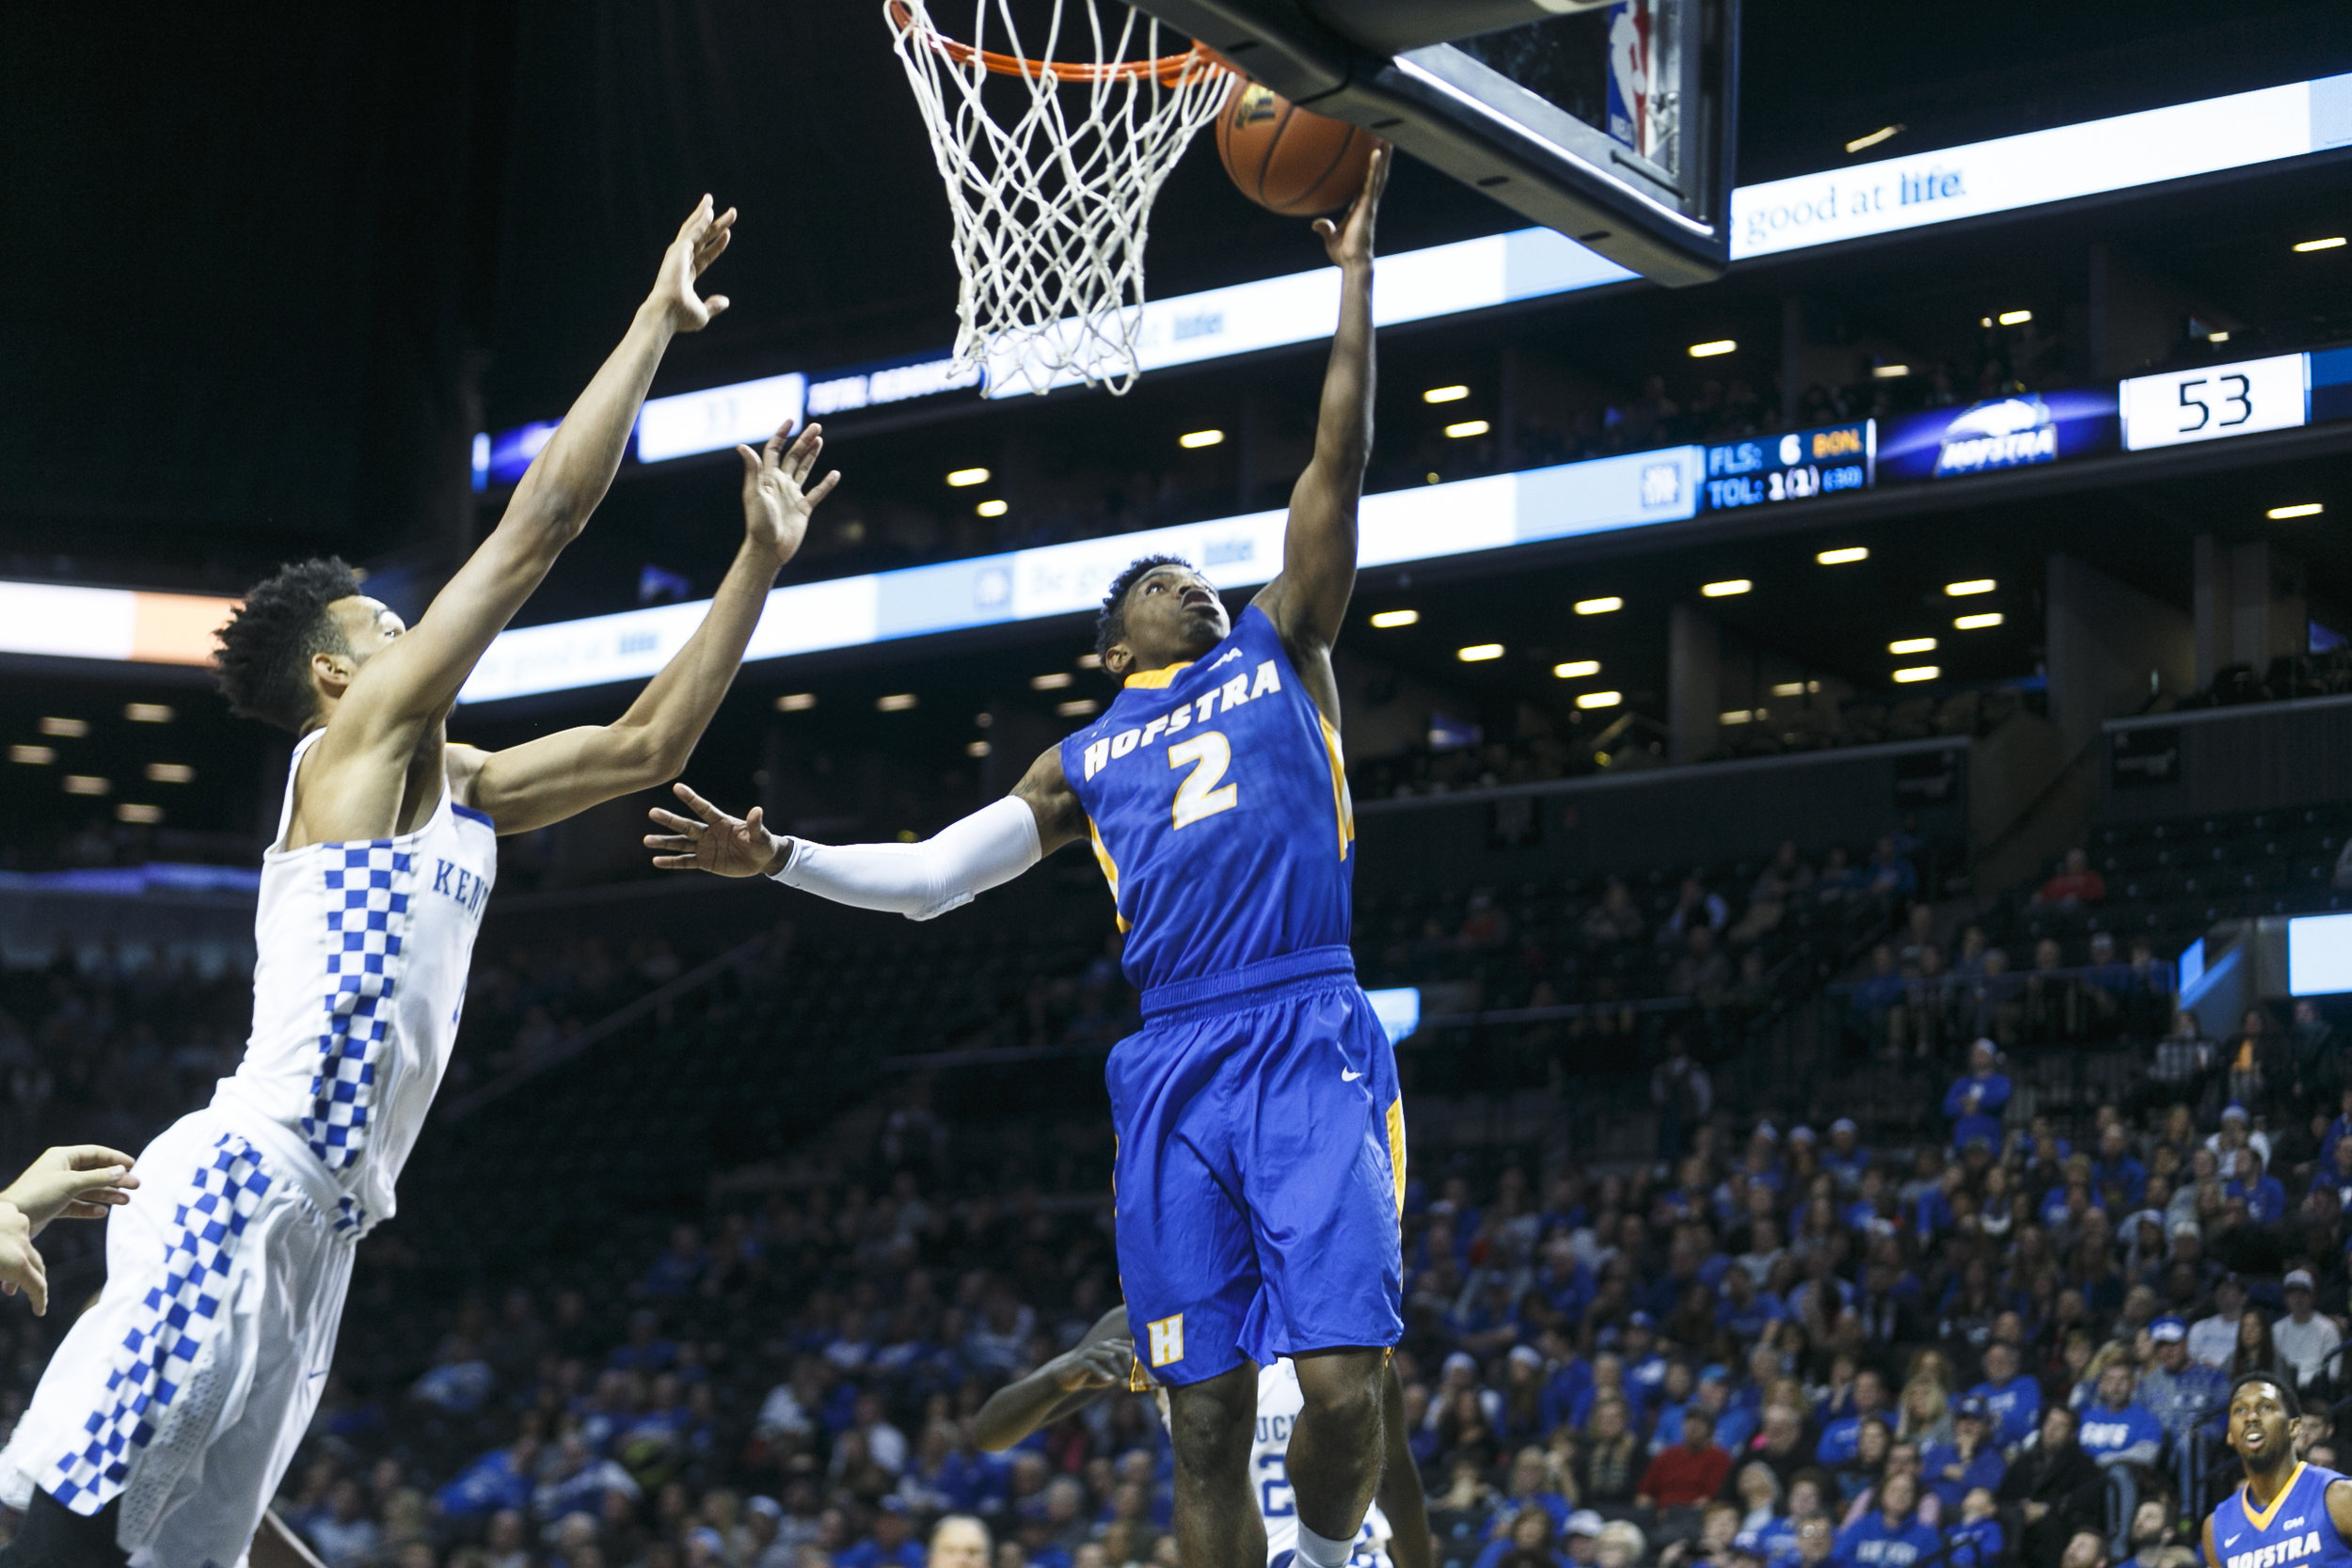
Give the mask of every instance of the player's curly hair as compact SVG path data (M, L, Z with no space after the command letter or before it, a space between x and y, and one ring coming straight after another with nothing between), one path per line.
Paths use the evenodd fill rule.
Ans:
M1109 648L1124 636L1124 610L1129 594L1139 579L1155 569L1171 566L1197 571L1191 562L1172 555L1155 554L1138 558L1121 570L1110 584L1098 615L1095 651L1098 660L1105 656Z
M289 563L250 590L230 620L216 634L217 682L232 711L300 734L310 721L316 704L308 668L314 653L349 653L342 629L326 611L329 603L362 593L358 574L338 556Z

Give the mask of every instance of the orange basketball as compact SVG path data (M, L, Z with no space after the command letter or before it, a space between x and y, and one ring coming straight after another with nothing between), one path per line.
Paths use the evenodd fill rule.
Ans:
M1234 183L1248 199L1276 213L1295 216L1317 215L1343 208L1360 193L1377 138L1362 128L1301 109L1262 86L1238 78L1215 125L1218 154Z

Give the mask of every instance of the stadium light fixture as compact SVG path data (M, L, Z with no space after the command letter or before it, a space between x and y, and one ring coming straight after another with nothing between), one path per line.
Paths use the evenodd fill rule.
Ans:
M1695 358L1714 357L1735 353L1739 344L1734 340L1717 340L1693 344L1688 349L1689 356Z
M1381 611L1372 614L1369 619L1371 626L1380 629L1391 629L1412 626L1418 623L1420 616L1417 610L1405 609Z
M1179 446L1185 450L1200 450L1221 445L1227 436L1222 429L1205 429L1184 434L1179 438Z
M1896 379L1910 376L1911 371L1907 364L1882 364L1874 367L1872 372L1874 379Z
M1489 421L1483 420L1474 420L1450 424L1444 427L1443 433L1447 437L1456 439L1474 437L1487 434L1491 427Z
M1589 710L1612 707L1622 705L1624 695L1616 689L1581 693L1575 701L1579 709Z
M134 702L126 705L123 717L129 721L146 723L168 723L176 717L174 707L164 704Z
M2207 334L2206 341L2215 344L2225 343L2231 339L2231 332L2225 329L2212 331Z
M964 752L967 756L975 758L984 758L990 754L993 749L991 743L985 739L976 739L965 746Z
M2004 616L1998 611L1965 615L1955 618L1953 624L1956 629L1964 630L1986 629L2003 625Z
M1423 392L1423 402L1432 404L1442 404L1465 400L1469 397L1470 389L1465 385L1453 385L1430 388Z
M1056 709L1057 716L1064 718L1076 718L1089 716L1098 711L1099 704L1092 698L1080 698L1059 704Z
M47 766L55 763L56 759L56 749L46 746L24 744L10 745L8 750L9 759L12 763L36 766Z
M876 701L876 710L882 712L899 712L914 708L918 702L917 695L911 693L881 695Z
M1887 645L1890 655L1902 656L1934 651L1938 641L1933 637L1919 637L1894 641Z
M1931 665L1898 669L1893 672L1893 680L1899 684L1914 684L1936 680L1940 674L1940 667Z
M2274 520L2284 520L2321 515L2325 509L2323 503L2313 502L2280 506L2269 509L2266 514L2267 517Z
M156 825L162 822L165 815L161 807L151 804L124 802L116 807L115 816L119 822L135 825Z
M1956 597L1978 595L1994 592L1996 587L1995 579L1968 579L1947 583L1944 592L1947 596Z
M1457 658L1464 662L1483 662L1495 660L1503 657L1504 647L1499 643L1481 643L1463 647L1457 650Z
M1581 617L1619 611L1624 606L1623 598L1616 596L1606 596L1578 601L1573 606L1574 612Z
M1820 693L1821 684L1817 680L1777 683L1771 688L1772 695L1778 697L1791 697Z
M1754 585L1749 578L1721 580L1705 584L1700 589L1704 597L1718 598L1744 594L1752 591Z
M951 471L946 477L946 482L950 487L966 488L987 483L992 476L991 470L985 467L971 467Z
M774 705L777 711L784 712L806 711L815 707L818 700L816 694L809 692L782 694L775 699Z
M1590 677L1600 673L1600 661L1590 659L1563 662L1555 665L1552 673L1560 679L1575 679Z
M2016 325L2029 323L2034 318L2030 309L2016 309L2000 313L1997 318L1998 324L2002 325Z
M145 768L144 776L150 783L184 784L193 782L197 772L190 765L167 763L151 763Z
M1836 565L1858 562L1868 559L1869 551L1866 546L1847 546L1820 551L1816 557L1817 562L1823 565Z
M1009 503L999 498L978 502L975 509L977 515L984 518L993 518L1005 515L1009 510Z
M42 718L39 724L40 733L48 736L65 738L83 738L89 734L89 725L87 721L75 718L52 716Z
M1074 675L1067 672L1054 672L1033 676L1029 684L1032 689L1041 691L1066 689L1074 683Z
M1879 145L1899 135L1907 128L1903 123L1899 122L1884 126L1845 143L1845 150L1850 155Z
M2310 253L2342 247L2348 244L2345 236L2332 236L2299 242L2293 246L2295 253Z
M1075 662L1077 668L1085 670L1099 670L1102 666L1102 661L1099 654L1089 652L1080 655Z
M103 796L110 793L112 788L111 781L103 777L76 774L65 776L62 785L66 793L80 796Z

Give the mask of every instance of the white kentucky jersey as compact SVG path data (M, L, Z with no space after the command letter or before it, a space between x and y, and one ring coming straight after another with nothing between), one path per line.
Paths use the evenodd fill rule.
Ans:
M294 748L277 838L264 857L257 914L253 1026L237 1073L220 1083L215 1106L262 1117L296 1134L340 1191L335 1225L362 1234L394 1212L394 1182L422 1126L454 1044L474 940L495 873L496 834L488 816L453 802L446 783L427 820L413 832L379 839L284 847L302 757L324 731L313 731Z
M1260 1369L1250 1474L1252 1488L1265 1527L1269 1568L1293 1568L1295 1559L1297 1519L1295 1503L1287 1471L1287 1450L1295 1423L1305 1403L1293 1361L1284 1357ZM1349 1568L1391 1568L1386 1550L1391 1531L1376 1502L1370 1505L1349 1558ZM1153 1394L1164 1422L1168 1418L1166 1389L1154 1386Z

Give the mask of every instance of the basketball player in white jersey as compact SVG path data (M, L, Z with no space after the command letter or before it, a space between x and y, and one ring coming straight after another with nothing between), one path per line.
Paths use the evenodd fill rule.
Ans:
M330 1362L356 1242L392 1213L394 1182L433 1100L456 1034L472 945L495 869L495 836L529 831L675 776L726 691L773 581L837 474L805 488L821 444L814 426L785 451L786 431L743 458L745 538L700 628L615 724L562 731L497 753L447 743L444 721L475 663L583 527L609 486L651 378L673 334L703 327L727 302L698 297L696 277L726 246L733 220L705 198L680 230L628 333L521 480L500 524L409 630L334 560L292 564L255 588L220 636L220 679L232 709L298 732L276 841L265 854L257 918L254 1023L245 1058L207 1107L175 1123L138 1158L143 1185L110 1217L105 1290L56 1353L0 1462L0 1499L26 1511L6 1568L236 1568L309 1423Z
M974 1419L974 1441L986 1451L1002 1451L1118 1388L1135 1388L1137 1364L1124 1304L1104 1314L1073 1349L993 1393ZM1256 1420L1248 1479L1265 1530L1268 1568L1294 1568L1296 1558L1297 1513L1286 1467L1292 1426L1305 1403L1294 1365L1287 1356L1270 1360L1258 1370ZM1433 1568L1434 1553L1422 1482L1400 1423L1388 1423L1381 1476L1348 1560L1348 1568ZM1168 1418L1167 1395L1152 1387L1164 1424ZM1392 1363L1385 1375L1397 1378Z

